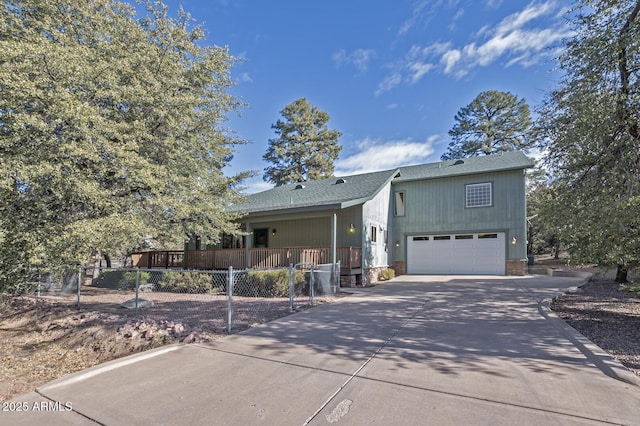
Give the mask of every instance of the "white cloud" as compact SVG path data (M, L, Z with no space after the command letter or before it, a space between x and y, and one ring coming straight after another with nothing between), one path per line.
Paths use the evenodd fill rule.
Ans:
M336 65L340 66L344 64L346 62L347 54L345 49L341 49L333 53L332 58Z
M436 42L423 47L415 45L412 46L406 56L407 61L422 60L437 55L443 54L451 48L451 42Z
M541 1L533 1L521 10L506 17L495 25L485 25L470 36L466 44L456 45L452 42L439 42L422 46L412 45L403 60L393 65L391 73L380 83L376 91L376 95L389 91L402 83L409 84L416 84L428 73L438 70L444 74L460 79L476 68L488 66L501 60L505 67L517 65L527 67L540 63L558 52L552 47L571 32L562 16L562 10L555 0ZM418 15L434 10L423 1L414 6L413 16L407 23L415 22ZM497 8L502 2L498 0L488 1L487 6ZM459 18L464 10L460 9L453 19ZM436 3L442 7L442 0ZM457 3L451 2L449 7Z
M472 41L461 48L451 50L442 55L442 60L445 66L443 72L458 77L464 75L474 68L480 66L487 66L501 58L505 58L507 66L518 64L526 67L537 63L550 54L548 48L568 34L568 30L559 20L550 27L538 27L530 24L538 18L552 16L556 6L554 1L548 1L544 3L531 3L523 10L508 16L494 27L483 27L477 36L485 40ZM452 62L452 58L457 59Z
M450 43L434 43L424 47L413 45L405 56L404 61L400 64L394 65L392 73L387 76L378 86L374 94L378 96L385 92L389 91L401 84L403 80L410 84L414 84L418 82L429 72L438 65L425 60L444 53L450 48Z
M410 79L412 84L416 83L426 74L436 66L433 64L424 63L418 62L409 65L409 69L411 73Z
M274 187L273 183L266 182L260 179L261 180L245 181L244 188L241 192L246 195L260 192L265 191Z
M453 49L442 55L441 62L445 65L444 74L450 74L454 68L456 64L461 58L461 54L459 50Z
M403 35L407 33L415 27L420 27L425 28L442 8L450 9L454 9L460 1L458 0L419 0L414 3L411 15L408 19L403 22L398 31L398 35Z
M357 143L358 152L343 159L337 160L335 164L335 175L341 176L393 169L397 167L426 163L434 151L433 145L440 138L437 136L431 136L423 142L414 141L411 139L383 141L367 138Z
M402 76L399 72L395 72L388 76L380 83L379 83L378 87L375 92L375 95L378 96L385 92L389 91L399 85L402 81Z
M460 8L451 19L451 23L448 25L448 29L451 31L455 30L456 26L456 22L463 16L465 12L464 8Z
M361 73L367 72L370 61L375 58L376 54L375 50L371 49L358 49L348 54L345 49L341 49L333 54L332 57L337 66L341 66L345 64L351 64Z
M421 0L414 5L412 12L412 16L403 23L400 28L398 32L399 36L400 35L406 34L417 22L421 20L423 15L431 10L425 11L431 0Z
M253 79L248 72L244 72L239 75L238 80L240 82L253 83L254 80Z
M519 12L508 16L501 21L496 28L496 34L499 35L506 34L510 32L521 28L529 22L539 17L546 15L551 14L555 8L555 1L548 1L544 3L531 3L526 8Z

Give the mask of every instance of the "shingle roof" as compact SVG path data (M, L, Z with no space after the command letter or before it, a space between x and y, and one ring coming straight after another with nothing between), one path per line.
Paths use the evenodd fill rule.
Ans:
M394 182L401 182L415 180L431 179L454 176L500 171L515 170L529 168L534 166L534 162L519 151L514 151L493 155L467 158L460 160L452 160L413 166L400 167L400 177L394 179Z
M283 210L313 210L314 208L329 209L333 208L340 209L364 203L372 198L398 173L397 169L343 177L337 177L280 186L262 192L249 195L246 203L233 206L232 210L250 213L259 212L273 212ZM340 179L344 183L337 183Z
M469 158L458 160L445 161L421 165L402 167L398 169L341 177L284 185L261 192L249 195L246 203L231 206L231 211L240 211L248 213L267 213L337 209L345 208L363 203L371 199L390 181L401 182L498 171L515 170L534 167L533 161L517 150L503 154ZM345 183L336 183L341 178Z

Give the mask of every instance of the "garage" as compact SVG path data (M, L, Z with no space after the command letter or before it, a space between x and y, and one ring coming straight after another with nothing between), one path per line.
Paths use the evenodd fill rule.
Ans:
M407 274L472 274L505 275L505 233L486 232L488 233L415 235L407 237Z

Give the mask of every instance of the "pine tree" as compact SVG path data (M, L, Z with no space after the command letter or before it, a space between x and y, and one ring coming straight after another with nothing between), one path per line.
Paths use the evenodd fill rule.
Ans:
M447 160L493 154L513 150L526 150L535 144L530 135L531 121L529 108L524 99L520 99L511 93L491 90L482 92L468 105L460 109L454 118L457 123L448 133L453 139L449 145L446 153L441 156L442 160Z
M310 104L305 98L300 98L285 107L281 112L283 120L278 120L272 127L279 138L269 139L269 147L263 158L272 165L265 169L264 180L279 185L310 180L315 180L332 176L334 169L334 162L338 157L341 148L338 144L338 139L341 135L340 131L328 129L327 124L330 118L327 113Z

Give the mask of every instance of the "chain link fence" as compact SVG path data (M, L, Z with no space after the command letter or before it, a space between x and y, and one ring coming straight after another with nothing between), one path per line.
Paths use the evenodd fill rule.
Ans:
M75 303L79 309L116 313L122 315L159 321L179 321L206 332L218 333L242 330L272 320L310 305L325 302L335 297L339 290L339 264L293 264L288 268L257 270L201 270L82 267L76 274L70 274L56 284L46 277L38 276L36 289L37 295L61 296L70 303Z

